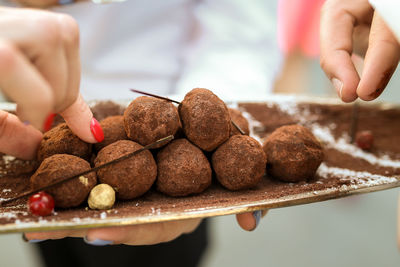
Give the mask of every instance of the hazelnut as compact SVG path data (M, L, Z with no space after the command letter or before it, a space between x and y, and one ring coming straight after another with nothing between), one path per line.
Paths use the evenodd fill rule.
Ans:
M92 209L110 209L114 205L115 199L115 192L113 188L110 185L106 184L97 184L91 191L89 195L88 202L89 207Z
M374 140L372 132L368 130L363 130L365 131L361 131L357 132L356 136L356 140L355 140L358 147L364 150L368 150L372 148Z

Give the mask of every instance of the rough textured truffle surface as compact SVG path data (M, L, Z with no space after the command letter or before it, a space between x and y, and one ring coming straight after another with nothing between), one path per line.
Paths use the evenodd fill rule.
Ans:
M268 162L267 172L272 176L283 181L294 182L304 181L308 179L313 178L316 171L323 159L323 150L319 142L308 129L300 125L289 125L287 126L283 126L275 130L265 141L263 148L266 154L267 154Z
M124 125L127 136L132 140L139 143L144 146L152 143L164 137L171 135L175 135L181 125L177 108L170 102L152 97L142 96L133 100L124 112ZM161 147L163 144L156 147Z
M48 185L90 169L90 164L86 161L76 156L65 154L56 154L44 160L31 178L31 185L33 189L36 189ZM54 197L56 207L66 208L77 206L84 202L90 191L95 186L97 181L95 172L91 172L91 173L58 185L46 190L46 191Z
M123 115L124 111L124 107L118 104L111 101L103 101L98 103L92 107L91 108L94 117L99 121L100 121L110 116L112 116Z
M117 194L117 198L122 199L132 199L142 195L150 189L156 178L157 174L157 167L154 159L150 151L146 150L136 155L122 161L103 168L97 171L98 178L101 183L105 183L113 187ZM111 144L100 150L95 160L95 166L97 166L121 157L142 148L141 144L128 140L121 140Z
M231 119L237 126L239 126L242 131L247 135L249 135L249 124L247 120L238 109L228 108L229 111ZM237 130L235 126L231 125L231 127L230 136L235 135L240 135L241 133Z
M94 145L96 151L99 151L104 147L119 140L124 140L128 139L128 138L125 132L124 125L124 119L122 115L118 115L116 116L112 116L102 120L100 124L103 130L104 136L104 140L101 142Z
M260 181L265 173L266 165L266 157L261 145L258 141L251 137L243 135L234 135L226 142L219 147L212 155L212 166L215 172L216 177L221 184L228 189L233 190L240 190L255 187Z
M186 139L178 139L173 141L157 153L157 159L158 175L156 184L159 191L171 196L185 196L191 194L201 193L203 191L211 184L212 174L210 164L201 150Z
M91 151L92 145L83 141L72 132L69 128L66 123L62 123L57 126L44 134L43 138L38 149L37 158L39 162L52 155L57 154L68 154L80 157L86 160L90 160L91 155Z
M179 112L181 119L184 132L187 138L193 143L205 151L212 151L228 139L231 127L230 117L228 109L223 101L220 99L208 89L196 88L188 92L179 106Z

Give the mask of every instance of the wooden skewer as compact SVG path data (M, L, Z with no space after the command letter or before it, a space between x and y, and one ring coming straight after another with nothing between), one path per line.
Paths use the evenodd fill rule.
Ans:
M161 99L172 102L178 104L180 104L180 102L175 100L170 99L166 97L161 96L149 93L135 89L129 89L133 92L149 96Z
M135 89L129 89L133 92L149 96L161 99L172 102L178 104L180 104L180 102L175 100L173 100L169 98L157 95L142 91ZM245 135L245 133L235 122L231 120L232 125L243 135Z
M358 102L355 102L352 107L351 122L350 129L350 133L351 143L353 143L355 142L355 138L358 126L358 120L359 106Z
M87 174L119 162L129 158L140 153L141 152L152 148L162 143L168 142L174 139L174 135L171 135L164 138L160 139L155 142L145 146L144 147L140 149L125 155L121 157L101 165L95 167L88 170L72 176L68 177L49 185L30 191L22 194L13 198L8 199L1 202L0 201L0 206L3 206L9 203L13 202L17 200L37 193L41 191L44 191L50 188L61 184Z
M232 119L231 121L232 125L242 134L240 135L245 135L245 133Z

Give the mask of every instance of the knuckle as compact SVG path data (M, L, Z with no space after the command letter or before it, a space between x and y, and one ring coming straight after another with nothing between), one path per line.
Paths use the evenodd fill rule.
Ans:
M64 108L61 110L63 110L75 103L77 101L79 92L70 92L66 97L64 103L65 101ZM83 107L81 107L81 112L84 112Z
M4 136L7 131L6 132L7 126L7 122L9 114L10 113L4 112L0 112L0 137Z
M327 62L326 57L321 55L320 58L320 64L321 68L325 70L327 67Z
M42 41L45 44L49 47L58 46L61 44L62 39L60 31L59 23L57 21L55 16L53 15L47 15L46 13L46 15L38 17L35 20L35 25L37 30L38 28L39 32L39 37Z
M61 27L61 33L63 42L66 46L74 48L79 48L79 28L78 24L74 18L69 15L64 14L60 14L58 19Z
M50 111L54 109L54 99L52 95L50 94L42 94L41 97L36 98L29 102L30 109L35 110L50 110Z
M5 41L0 41L0 72L2 76L5 75L9 74L10 71L14 69L15 66L17 61L18 53L19 53L16 47L10 43L9 43Z
M57 94L55 97L55 104L54 102L55 110L56 112L60 112L65 109L69 105L66 100L65 97L67 97L63 94Z

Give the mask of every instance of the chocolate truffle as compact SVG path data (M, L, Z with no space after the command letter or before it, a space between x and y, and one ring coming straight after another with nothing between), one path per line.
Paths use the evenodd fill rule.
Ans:
M313 178L316 171L323 159L323 151L320 143L313 135L310 130L300 125L289 125L287 126L283 126L275 130L265 141L263 148L267 156L268 160L267 172L272 176L283 181L294 182L304 181L308 179Z
M76 156L65 154L56 154L45 159L30 179L32 188L37 189L75 175L90 169L90 164L86 161ZM45 190L54 197L56 207L66 208L80 205L86 198L91 190L96 184L97 180L94 171L85 175Z
M249 135L249 124L247 120L238 109L228 108L229 111L231 119L236 125L240 127L240 129L246 134L244 135ZM239 135L241 134L234 125L231 125L231 127L230 136L235 135Z
M188 92L179 106L179 112L184 132L187 138L193 143L205 151L212 151L228 139L231 127L230 115L225 103L209 90L200 88L196 88Z
M100 121L110 116L112 116L123 115L124 111L124 107L114 102L110 101L102 101L91 107L91 111L92 111L94 117L99 121Z
M104 136L104 140L101 142L94 145L96 151L99 151L104 147L119 140L124 140L128 139L128 138L125 132L124 125L124 119L122 115L118 115L116 116L112 116L102 120L100 124L103 130Z
M133 100L124 112L124 125L127 136L132 140L139 143L144 146L152 143L160 139L171 135L175 135L181 125L177 108L172 103L168 101L146 96L142 96ZM160 144L157 148L162 146L165 144Z
M212 174L210 164L201 150L186 139L181 138L173 141L157 153L157 163L158 173L156 185L158 190L170 196L184 196L192 194L200 193L206 189L211 184Z
M62 123L57 126L44 134L38 150L37 157L38 161L40 162L54 154L68 154L80 157L86 160L90 160L91 154L91 144L85 142L75 135L69 128L66 123Z
M230 190L240 190L254 187L259 183L265 172L266 166L266 157L261 145L258 141L251 137L244 135L235 135L230 137L228 141L221 145L212 155L212 166L219 182L225 187Z
M100 182L112 186L115 190L119 199L130 199L141 196L150 189L156 178L157 174L157 167L154 159L150 151L146 150L136 155L124 160L98 170L97 175ZM101 165L142 148L141 144L128 140L120 140L109 145L100 150L95 160L95 166Z

